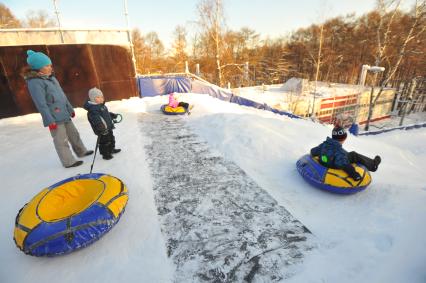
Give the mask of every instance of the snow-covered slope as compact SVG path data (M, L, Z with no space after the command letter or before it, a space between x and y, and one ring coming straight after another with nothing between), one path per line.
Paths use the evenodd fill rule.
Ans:
M329 135L330 128L307 121L295 120L260 110L252 109L225 102L203 95L190 94L186 100L196 105L192 115L181 117L212 149L238 165L262 188L312 231L318 245L297 267L296 274L285 282L426 282L426 274L426 180L424 166L426 159L426 129L392 132L376 136L354 137L350 136L345 144L346 150L355 150L368 156L381 155L383 162L378 171L373 174L373 183L367 190L352 196L335 195L312 188L298 175L294 165L298 158ZM174 265L168 258L154 200L153 186L144 146L149 140L140 127L141 113L159 113L159 106L167 101L167 97L139 98L107 103L110 110L123 114L124 120L116 129L117 146L124 150L109 162L97 157L94 171L110 173L122 179L129 188L130 198L126 211L119 223L99 241L81 251L55 258L34 258L21 253L13 244L13 229L16 213L29 199L43 188L72 175L89 172L92 157L84 157L84 166L65 170L60 166L48 130L43 128L38 114L0 120L0 177L3 193L0 202L0 282L49 282L60 278L62 282L173 282ZM88 148L94 148L96 138L91 131L83 109L77 109L76 124Z

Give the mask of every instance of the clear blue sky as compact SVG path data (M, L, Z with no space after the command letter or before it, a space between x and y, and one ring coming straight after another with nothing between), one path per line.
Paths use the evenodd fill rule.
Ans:
M237 30L243 27L248 27L261 34L263 38L267 36L274 38L284 35L301 27L306 27L313 23L317 23L331 17L353 13L361 15L373 9L375 5L376 0L231 0L223 0L227 25L230 29ZM155 31L166 46L173 41L173 31L178 24L186 27L188 31L194 30L194 23L197 19L196 5L200 0L184 0L180 1L174 0L128 0L130 28L138 27L143 33ZM62 26L66 28L124 28L126 24L124 13L124 1L120 0L103 1L99 0L57 0L58 6L61 14ZM23 18L29 10L46 10L54 18L53 0L3 0L2 3L9 7L16 17Z

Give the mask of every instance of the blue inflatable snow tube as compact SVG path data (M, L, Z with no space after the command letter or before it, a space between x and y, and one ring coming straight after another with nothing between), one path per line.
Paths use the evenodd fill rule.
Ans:
M19 211L15 221L14 240L18 248L27 254L35 256L52 256L65 254L84 247L97 240L111 229L119 220L124 210L128 200L128 190L121 180L110 175L98 173L79 175L63 180L43 190L39 193Z
M314 158L308 154L301 157L296 163L297 169L301 176L309 183L315 187L327 191L340 194L351 194L359 192L365 189L371 182L371 176L367 169L361 165L357 164L352 164L357 172L361 175L361 180L356 181L349 177L347 173L342 170L329 168L323 166L319 163L317 158Z

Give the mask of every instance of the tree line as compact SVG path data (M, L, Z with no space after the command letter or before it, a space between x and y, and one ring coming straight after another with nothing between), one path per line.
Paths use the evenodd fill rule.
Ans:
M191 39L187 30L182 24L175 28L172 46L166 48L155 31L143 33L140 29L133 29L132 34L138 73L147 74L181 72L185 71L185 61L189 64L191 71L194 72L195 64L199 64L202 77L221 86L230 83L232 87L251 85L281 83L292 76L314 80L353 84L358 82L362 64L385 66L385 73L367 76L367 83L388 86L395 86L402 81L408 81L415 77L426 76L426 13L425 0L417 1L407 12L400 9L401 0L377 0L376 9L359 17L352 14L328 19L324 22L295 30L289 35L273 39L262 39L261 35L254 30L246 27L239 30L232 30L227 27L222 0L200 0L196 8L197 15L196 32L191 32ZM24 20L16 19L6 6L0 3L0 28L55 26L55 22L43 11L31 11Z
M222 2L218 0L201 0L197 8L199 15L199 32L189 41L186 37L185 27L180 26L176 28L172 52L166 56L164 47L155 32L142 36L139 30L133 31L137 55L144 59L139 61L138 68L143 73L170 72L183 71L184 61L188 61L190 66L200 63L202 75L213 82L223 86L229 81L233 86L281 83L290 77L299 77L308 79L341 83L356 84L363 64L384 66L386 71L378 78L367 76L367 84L383 82L394 87L398 82L409 80L414 77L426 75L426 19L425 1L418 2L408 11L399 10L400 1L390 1L378 0L376 9L361 16L349 15L331 18L322 23L299 29L287 36L282 38L262 40L260 34L249 28L243 28L237 31L228 29L224 23ZM249 63L249 76L245 78L243 64Z

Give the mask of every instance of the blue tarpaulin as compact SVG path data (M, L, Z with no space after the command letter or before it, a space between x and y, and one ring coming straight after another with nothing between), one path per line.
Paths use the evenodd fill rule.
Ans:
M397 130L407 130L418 129L424 127L426 127L426 123L422 122L422 123L405 126L400 126L392 128L383 129L378 131L374 131L366 132L359 133L359 135L376 135L392 131Z
M231 102L241 105L242 105L255 108L258 109L265 109L264 104L259 103L245 98L243 97L237 96L233 96L231 100Z
M275 113L281 115L289 116L291 118L300 118L300 117L291 113L286 112L275 109L264 103L260 103L241 97L237 96L233 96L231 100L231 102L241 105L252 107L257 109L261 109Z
M230 101L233 96L232 92L215 86L196 79L192 81L192 92L195 93L203 94L207 94L213 97L226 101Z
M245 106L261 109L292 118L302 118L289 112L277 110L265 104L259 103L243 97L233 95L232 91L228 90L190 76L188 75L160 75L158 76L142 76L137 78L141 98L142 97L148 97L160 95L165 95L173 92L184 93L191 93L207 94L218 99L234 103ZM375 135L399 129L407 130L426 127L426 123L421 123L421 124L399 127L372 132L367 132L359 133L359 135ZM355 129L350 132L356 135Z
M186 93L192 92L193 93L206 94L224 101L235 103L241 105L269 111L281 115L285 115L291 118L302 118L290 113L272 108L266 104L259 103L239 96L234 96L231 90L224 89L204 81L193 78L183 75L175 75L173 76L146 76L137 78L138 82L140 94L141 97L148 97L160 95L165 95L173 92Z
M138 80L140 95L142 97L149 97L168 94L173 92L186 93L191 92L191 79L186 77L179 76L169 77L159 76L154 77L139 77Z

